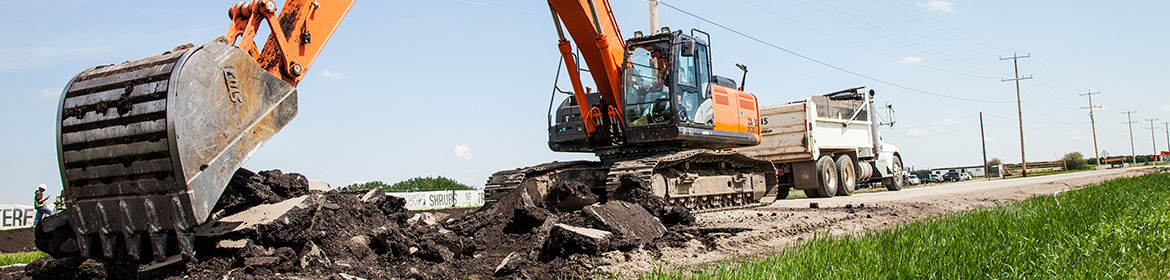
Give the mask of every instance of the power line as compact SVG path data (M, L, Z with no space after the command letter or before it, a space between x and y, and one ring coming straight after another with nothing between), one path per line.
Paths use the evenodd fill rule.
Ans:
M984 43L971 39L957 35L957 32L953 32L945 30L937 26L937 24L933 24L923 21L916 17L913 17L899 10L894 8L887 5L881 0L870 0L873 2L899 14L905 17L920 23L924 26L928 26L945 34L953 36L960 39L966 40L973 43L987 46ZM995 56L995 55L988 53L972 50L968 50L982 55L991 56ZM990 47L994 48L994 46L989 46ZM916 11L916 9L911 9Z
M837 40L856 47L867 50L876 54L884 56L893 60L899 60L903 58L888 53L882 52L858 43L853 40L848 40L811 26L790 18L766 8L746 0L740 0L743 2L760 10L808 29ZM910 63L916 66L922 67L953 74L983 79L990 79L990 76L981 76L957 72L921 63Z
M840 5L848 8L854 11L867 16L873 19L906 32L923 38L930 41L953 48L958 49L977 54L984 54L988 56L993 56L995 55L985 53L965 47L936 39L936 38L930 36L926 36L897 24L892 23L880 17L874 16L862 10L858 9L852 5L848 5L837 0L830 0ZM823 4L825 3L820 0L816 0Z
M993 68L961 60L942 52L923 45L860 19L856 17L843 17L838 14L843 14L848 15L848 13L835 7L826 4L820 0L815 0L839 13L834 13L827 11L802 0L796 0L809 7L817 10L825 14L836 18L844 22L871 33L879 33L873 29L879 30L885 33L900 40L888 39L892 42L917 50L924 53L929 53L942 59L962 64L966 64L977 69L993 73L998 72ZM871 29L860 25L850 20L851 19L856 20L873 28Z
M1075 123L1067 122L1050 116L1042 112L1036 108L1032 106L1027 103L1021 103L1024 104L1022 105L1031 109L1035 112L1057 123L1068 125L1076 125Z
M1073 89L1085 88L1076 84L1070 80L1061 75L1046 64L1039 60L1035 60L1036 64L1040 66L1036 68L1038 69L1052 75L1058 81L1064 83L1069 86Z
M993 103L1006 103L1010 101L999 101L975 99L946 95L918 89L894 83L879 79L853 71L831 64L816 59L787 49L723 25L694 14L663 1L659 1L659 3L672 9L687 15L716 26L728 31L773 48L818 64L879 83L923 94L939 97L952 99L972 102Z
M1042 92L1047 94L1055 99L1066 103L1072 106L1079 106L1082 104L1069 100L1073 97L1059 94L1060 91L1052 87L1042 79L1038 79L1034 80L1042 87L1035 87Z
M989 44L981 44L988 47L994 48L998 48L1004 52L1011 49L1001 45L995 43L990 41L979 37L946 23L935 18L919 10L907 5L906 3L898 1L894 2L898 2L905 7L918 13L940 24L948 27L976 39L989 43ZM929 26L934 26L929 24L925 24Z

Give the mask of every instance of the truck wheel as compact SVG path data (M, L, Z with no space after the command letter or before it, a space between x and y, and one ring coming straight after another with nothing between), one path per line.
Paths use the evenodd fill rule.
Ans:
M831 156L825 155L820 157L816 163L816 168L818 175L818 187L816 190L820 197L832 197L837 193L838 185L838 174L835 162L834 161Z
M782 200L788 198L791 188L789 187L779 187L778 194L777 192L776 199L778 200Z
M902 162L899 156L894 156L893 161L892 176L888 178L882 180L882 184L890 191L897 191L902 189L904 183L904 179L902 177Z
M835 163L837 170L839 184L836 193L839 196L850 196L856 187L857 178L852 158L848 155L839 155L836 160Z

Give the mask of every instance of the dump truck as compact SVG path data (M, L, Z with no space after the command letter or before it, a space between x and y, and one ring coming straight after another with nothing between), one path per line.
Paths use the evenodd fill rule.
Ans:
M882 125L894 125L894 115L892 105L887 104L890 120L885 123L878 121L873 106L874 90L864 91L865 87L857 87L775 106L760 108L762 141L760 145L736 149L745 154L770 161L775 165L779 184L778 199L784 199L792 188L803 190L808 197L848 196L861 184L879 184L890 190L900 190L905 182L901 156L896 146L886 143L877 129Z

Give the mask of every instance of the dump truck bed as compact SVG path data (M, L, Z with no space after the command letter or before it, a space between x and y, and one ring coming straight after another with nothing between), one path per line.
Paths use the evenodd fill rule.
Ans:
M824 96L814 96L807 99L786 104L761 108L762 140L760 145L737 150L752 156L769 160L775 163L803 161L812 161L818 158L822 150L832 150L836 151L847 150L855 151L862 155L872 155L873 141L868 109L862 106L864 102L857 100L832 100Z

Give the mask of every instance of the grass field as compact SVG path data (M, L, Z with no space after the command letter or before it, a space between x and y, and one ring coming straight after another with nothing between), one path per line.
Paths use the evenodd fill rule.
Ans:
M1114 180L1059 194L1055 197L1039 197L1002 207L961 212L930 220L914 222L892 229L856 236L814 238L803 244L769 255L702 266L660 270L639 276L643 279L1170 279L1170 174L1161 173Z
M42 257L47 256L47 254L37 251L33 252L11 253L4 254L0 254L0 266L5 266L15 264L25 264L33 261Z

